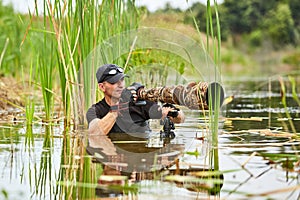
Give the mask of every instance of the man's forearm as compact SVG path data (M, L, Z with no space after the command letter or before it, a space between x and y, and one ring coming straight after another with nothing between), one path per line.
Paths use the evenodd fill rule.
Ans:
M89 134L90 136L95 135L106 135L109 133L116 121L118 114L117 112L109 112L108 114L101 119L97 118L91 121L89 125Z

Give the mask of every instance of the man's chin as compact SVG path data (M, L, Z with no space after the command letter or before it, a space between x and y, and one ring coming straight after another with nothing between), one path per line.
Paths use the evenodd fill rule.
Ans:
M121 94L114 94L113 97L115 99L120 99L121 98Z

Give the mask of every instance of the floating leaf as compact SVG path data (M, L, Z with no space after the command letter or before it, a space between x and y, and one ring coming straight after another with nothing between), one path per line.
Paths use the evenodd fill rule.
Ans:
M189 155L193 155L196 156L196 157L201 155L201 154L198 150L197 148L194 152L190 152L190 151L185 152L185 154Z
M230 96L226 98L225 98L223 102L223 105L226 105L232 102L234 98L234 96Z

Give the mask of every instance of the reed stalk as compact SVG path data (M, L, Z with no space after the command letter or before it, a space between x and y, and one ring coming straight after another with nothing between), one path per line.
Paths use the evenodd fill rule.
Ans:
M83 80L81 83L84 87L84 110L86 110L95 102L102 97L102 94L97 92L97 87L95 78L95 74L98 67L103 64L108 63L115 63L124 66L125 62L120 58L119 58L121 50L122 44L125 40L119 34L131 30L136 29L138 26L139 16L138 18L138 13L134 5L134 1L129 1L119 0L111 2L112 1L102 1L102 4L98 7L100 12L96 12L93 21L95 25L94 39L92 48L90 48L88 52L89 54L88 60L85 60L84 67L82 67ZM95 49L96 47L102 51L91 51L91 49ZM108 40L114 35L114 41ZM99 43L101 45L98 47Z
M82 199L91 199L95 198L95 196L96 192L94 187L90 187L87 185L97 183L97 178L99 178L95 176L96 173L95 164L92 163L92 157L90 156L85 156L84 159L84 163L82 181L84 183L82 187L79 188L80 193L79 191L80 197Z
M52 87L53 89L53 73L55 65L55 62L52 56L52 51L53 53L54 48L51 37L48 36L48 21L46 15L46 7L44 2L44 11L43 9L44 16L43 20L42 37L42 47L36 47L37 55L37 63L40 75L40 79L43 97L44 106L45 114L45 119L48 123L52 120L53 112L53 99L54 101ZM35 12L38 14L38 11Z
M206 40L207 38L206 44L207 56L212 56L214 65L214 76L212 80L219 83L221 82L221 72L220 68L221 62L221 32L219 20L218 10L218 6L216 0L214 0L214 7L215 18L213 18L212 9L210 0L207 0L206 19ZM219 120L221 92L220 88L218 88L209 92L208 102L209 106L209 140L213 148L209 152L209 161L211 168L215 171L219 171L219 157L218 144L219 124ZM220 186L213 189L212 193L217 194L220 190ZM216 23L216 27L214 27L214 19ZM216 36L215 33L215 28L216 30Z
M2 50L1 49L0 60L0 70L2 68L2 64L5 53L7 49L7 47L9 43L9 38L7 38L4 46Z
M95 78L90 78L95 76L95 71L99 64L94 60L90 61L93 65L86 67L83 65L88 54L107 38L113 35L137 26L136 18L131 16L137 16L133 2L121 0L113 1L97 1L87 0L74 2L72 1L52 1L44 0L44 6L47 10L44 10L44 21L50 22L50 27L48 33L54 45L54 54L50 54L58 60L57 66L60 78L61 92L64 110L65 122L67 126L71 123L73 117L75 125L83 124L86 109L95 101ZM94 55L93 58L96 59L100 56L103 57L104 63L117 61L109 59L115 56L105 55ZM120 45L113 48L112 54L118 55ZM54 37L51 38L53 32ZM119 43L123 42L120 39Z
M34 140L32 126L34 117L35 103L31 96L26 96L25 108L26 124L25 144L26 147L27 145L27 143L29 148L34 145ZM32 73L33 65L31 64L30 68L29 77L28 86L25 85L25 79L23 66L22 68L23 86L23 88L28 88L28 90L31 90L32 88Z
M214 0L214 7L215 18L213 16L211 4L211 0L207 0L206 5L206 46L202 39L199 25L197 23L195 18L193 18L194 24L198 33L203 50L206 52L204 59L206 60L207 66L209 68L209 61L211 60L211 56L213 57L212 62L213 60L213 69L208 69L208 71L213 70L214 77L208 77L209 82L216 82L221 83L221 72L220 68L221 60L221 32L219 20L218 10L218 6L216 0ZM218 138L219 120L220 106L221 91L219 89L209 92L208 102L209 106L209 140L213 148L209 151L208 160L209 158L210 167L217 171L219 170L218 151ZM215 37L214 19L215 19L216 23L216 31L217 35ZM206 113L203 111L204 118ZM214 96L214 98L211 97Z
M85 112L90 105L96 101L95 91L96 91L95 71L100 63L92 60L93 65L86 67L83 64L87 56L102 42L109 37L127 30L137 27L137 13L132 1L119 0L113 1L88 0L78 1L54 1L44 0L43 20L42 28L35 29L35 32L42 33L42 47L36 45L37 59L37 63L40 75L45 113L45 120L50 122L53 115L54 78L58 72L60 82L62 105L63 103L63 114L65 118L64 142L62 152L61 168L59 178L59 182L67 183L74 180L84 182L91 183L95 182L96 178L90 174L90 160L84 159L78 163L74 157L74 153L82 143L78 143L71 139L69 134L71 125L76 129L78 124L84 124ZM60 198L70 199L75 198L80 190L83 197L93 197L94 192L66 184L64 187L57 186ZM119 43L112 51L107 53L112 55L94 55L94 58L102 57L104 62L122 62L122 60L117 61L114 55L118 55L122 41L120 38ZM40 184L45 180L44 175L39 176ZM34 15L39 16L40 11L36 10ZM79 165L80 169L72 167ZM79 156L85 156L84 152ZM73 166L66 169L65 166Z
M289 80L291 84L292 90L292 96L293 98L299 106L300 108L300 102L297 91L295 78L291 76L288 76Z
M71 144L71 139L69 135L70 134L63 134L65 135L63 139L61 155L61 162L60 160L61 165L58 176L58 178L57 182L60 183L68 182L68 181L72 180L73 174L74 174L71 169L73 165L74 166L71 162L70 158L72 157ZM72 185L64 184L57 184L56 188L56 192L55 196L59 199L69 199L72 197L73 189L74 189ZM66 166L70 166L71 167L66 167Z
M43 56L39 56L38 58L40 71L40 77L42 89L43 98L44 104L45 116L45 120L49 122L51 121L53 114L53 94L52 89L53 85L53 80L52 73L53 67L51 61L49 64L46 60L42 59L44 58ZM47 43L46 40L45 43Z
M40 168L36 186L36 194L40 196L38 197L41 199L45 199L46 197L51 199L53 194L53 188L52 165L52 152L51 150L53 146L52 135L52 126L46 124L45 128L45 132L43 146L43 151L41 155L41 157Z
M291 128L292 130L292 132L296 133L296 130L294 125L290 114L287 107L286 96L286 90L284 82L282 78L283 77L279 77L279 79L281 90L281 101L285 111L287 117Z
M27 96L26 99L25 110L26 122L27 126L31 126L33 122L34 115L35 103L31 96ZM22 67L23 86L23 88L28 88L28 90L32 90L32 82L33 68L33 64L31 64L29 72L29 75L28 86L25 85L25 81L24 70Z
M212 56L214 64L214 77L211 78L215 82L221 82L220 72L219 67L220 69L221 55L220 57L221 41L221 33L219 21L218 10L217 2L214 0L214 8L215 18L213 16L212 12L211 1L207 0L206 19L206 39L207 37L206 45L207 57ZM208 100L209 104L210 132L210 136L209 138L213 148L212 149L209 154L210 165L213 166L214 170L219 170L218 153L218 131L219 119L221 92L219 89L209 92L210 95ZM216 23L216 31L217 35L215 37L215 29L213 25L214 19L215 19ZM211 97L214 96L214 98Z

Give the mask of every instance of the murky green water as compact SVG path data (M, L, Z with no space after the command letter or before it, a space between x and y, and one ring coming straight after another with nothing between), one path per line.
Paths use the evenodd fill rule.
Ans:
M231 118L241 117L246 118L254 118L251 120L230 120L224 125L223 129L224 133L220 135L220 153L220 167L224 170L232 168L242 169L239 172L231 173L224 176L225 183L222 189L223 198L233 198L237 197L241 198L245 194L253 195L254 199L265 199L269 198L278 199L300 199L300 193L299 186L300 182L299 169L299 152L300 148L299 144L300 120L300 108L290 93L291 89L287 89L287 108L284 107L281 101L281 95L278 82L272 82L270 86L268 82L253 81L246 84L234 83L232 93L235 97L232 103L226 107L226 117ZM297 132L297 136L287 134L292 132L292 125ZM291 118L287 118L286 111L287 110ZM231 192L224 192L227 190Z
M0 199L80 199L85 191L76 188L93 175L99 184L103 186L106 179L101 179L97 172L97 166L104 163L109 166L114 165L116 170L130 175L127 182L132 184L136 187L129 188L128 198L149 199L197 199L209 198L208 193L200 192L195 192L195 183L191 180L172 182L161 181L168 175L176 174L176 165L171 165L175 157L179 156L179 167L186 175L192 171L201 171L209 165L208 154L212 147L207 140L201 137L207 134L205 127L206 121L201 116L200 112L185 110L187 119L184 124L176 125L175 132L176 137L161 149L162 144L158 134L152 136L151 141L142 139L137 140L124 138L112 142L112 146L116 148L118 155L106 156L99 151L89 169L89 173L84 170L83 161L88 162L87 156L83 157L85 129L64 131L62 123L58 123L50 127L40 123L34 124L31 128L24 125L24 117L21 113L7 118L0 122ZM300 127L300 107L293 99L291 93L287 91L287 108L283 107L278 83L272 83L270 91L269 83L257 81L245 82L228 82L226 88L227 96L234 95L234 100L223 108L220 122L219 145L219 165L223 181L220 192L216 196L212 195L210 198L232 199L299 199L300 188L299 163L300 141L299 137ZM99 196L119 196L120 192L111 192L105 188L101 187L92 191ZM153 129L158 132L161 127L158 123L153 122ZM153 173L153 168L161 169L169 167L161 173ZM123 184L123 180L117 180L119 184ZM299 135L292 132L293 127ZM287 118L286 111L291 115ZM94 188L95 184L88 187Z

